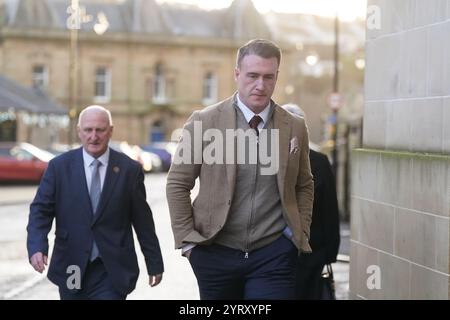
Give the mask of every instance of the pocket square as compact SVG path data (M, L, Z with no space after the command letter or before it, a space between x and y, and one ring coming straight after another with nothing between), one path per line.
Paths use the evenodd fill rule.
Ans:
M289 153L292 154L292 153L295 154L298 150L298 141L297 137L293 137L290 142L289 145Z

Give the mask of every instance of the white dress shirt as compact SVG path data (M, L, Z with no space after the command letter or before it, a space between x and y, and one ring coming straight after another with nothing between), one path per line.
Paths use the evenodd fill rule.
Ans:
M256 115L261 116L262 120L258 125L258 130L260 131L265 125L267 123L270 111L270 101L269 103L263 110L263 111L258 114L256 114L250 109L240 100L239 95L237 95L237 105L242 112L248 124L252 118Z
M90 191L93 171L94 169L93 163L95 159L96 158L92 157L83 147L83 157L84 167L86 179L88 190L89 193ZM104 154L97 158L101 163L102 164L99 168L100 179L101 183L101 189L103 189L104 182L109 159L110 152L109 147Z

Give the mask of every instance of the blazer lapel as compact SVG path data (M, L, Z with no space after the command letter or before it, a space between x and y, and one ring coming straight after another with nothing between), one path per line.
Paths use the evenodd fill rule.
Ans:
M226 130L231 129L236 130L236 116L234 107L235 99L235 94L228 102L223 104L219 109L218 119L216 119L216 126L222 133L225 138L226 136ZM233 143L234 147L234 160L230 163L227 164L226 159L226 150L224 150L224 162L226 169L227 178L229 189L230 195L232 196L234 192L235 183L236 175L236 145L235 141L231 142L224 139L225 144Z
M274 119L274 128L279 130L279 169L277 175L277 179L280 197L283 201L284 198L284 186L285 178L289 156L289 146L290 130L289 119L287 115L282 113L279 109L280 107L276 104L273 117Z
M83 153L82 148L79 148L74 157L71 165L73 170L72 171L74 175L74 180L77 185L73 187L78 191L81 185L80 199L86 210L82 210L86 215L86 216L90 221L92 218L93 212L91 203L86 179L86 175L84 167Z
M121 169L119 165L118 160L116 156L116 152L110 148L110 152L109 161L100 199L97 210L92 221L92 225L96 223L96 222L103 213L106 205L111 195L120 173Z

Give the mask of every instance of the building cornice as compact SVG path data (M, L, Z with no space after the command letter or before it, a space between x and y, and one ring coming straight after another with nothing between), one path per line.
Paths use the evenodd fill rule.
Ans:
M78 41L83 42L122 43L129 44L149 44L171 46L186 46L211 47L212 42L216 47L233 49L240 46L245 41L250 40L248 39L205 38L184 36L177 36L161 34L135 33L125 33L117 32L104 34L100 36L92 32L84 32L82 31L78 33ZM21 39L70 41L70 32L53 29L32 29L11 28L5 27L0 30L0 38L4 41L8 39Z

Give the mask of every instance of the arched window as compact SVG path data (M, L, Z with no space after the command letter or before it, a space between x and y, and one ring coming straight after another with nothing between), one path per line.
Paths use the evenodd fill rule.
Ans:
M164 141L165 139L164 129L164 125L163 121L159 120L158 120L154 122L151 128L151 133L150 140L152 143Z

